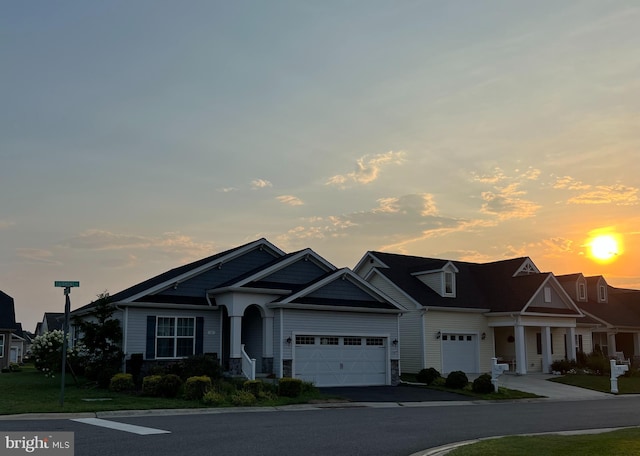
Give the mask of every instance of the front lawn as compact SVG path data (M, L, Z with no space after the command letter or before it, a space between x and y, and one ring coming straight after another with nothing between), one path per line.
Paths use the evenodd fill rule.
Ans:
M71 375L66 375L65 384L64 406L60 407L60 377L48 378L38 371L31 365L21 366L21 372L4 373L0 374L0 389L2 396L0 403L0 415L29 413L72 412L93 412L115 410L139 410L162 409L197 408L207 407L201 401L176 398L147 397L136 394L117 393L95 387L80 378L80 385L76 386ZM295 403L306 403L312 400L317 400L324 397L317 392L311 392L294 398L278 397L255 405L272 406L285 405Z
M630 428L599 434L587 434L564 436L560 435L516 436L484 440L478 443L460 447L448 453L449 456L513 455L524 456L554 455L571 456L629 455L640 454L640 428Z
M609 376L586 375L580 374L568 374L563 376L551 379L549 380L556 382L569 385L609 393L611 390L611 384ZM640 376L628 377L622 376L618 378L618 386L619 394L636 394L640 393Z

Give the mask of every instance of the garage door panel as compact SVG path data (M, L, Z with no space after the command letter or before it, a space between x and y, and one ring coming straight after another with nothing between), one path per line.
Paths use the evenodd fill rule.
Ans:
M294 354L295 358L294 376L303 380L312 382L317 386L380 385L386 384L387 378L387 369L388 363L386 346L382 345L366 345L366 337L359 346L354 344L354 337L339 337L339 345L323 345L318 343L321 336L317 336L315 344L296 345ZM347 338L350 345L342 345Z
M443 373L449 373L453 371L462 371L468 373L477 373L478 369L478 346L477 335L473 334L448 334L443 334L441 342L442 346L443 369Z

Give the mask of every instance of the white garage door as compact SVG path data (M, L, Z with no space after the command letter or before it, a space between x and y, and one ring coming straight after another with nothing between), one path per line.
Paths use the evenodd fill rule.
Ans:
M443 374L447 374L453 371L462 371L466 373L476 373L479 371L478 366L478 348L477 335L470 334L443 333L441 341L442 345L443 367Z
M294 358L294 377L307 381L313 382L316 386L350 386L373 385L385 385L387 381L387 339L382 337L338 336L326 336L296 335Z

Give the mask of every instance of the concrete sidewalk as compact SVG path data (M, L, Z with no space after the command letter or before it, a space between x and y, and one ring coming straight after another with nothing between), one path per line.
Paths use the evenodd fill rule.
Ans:
M519 375L506 373L500 376L498 382L499 386L515 390L532 393L546 398L550 400L582 400L605 399L614 397L615 395L567 385L547 380L556 376L548 374L535 374Z

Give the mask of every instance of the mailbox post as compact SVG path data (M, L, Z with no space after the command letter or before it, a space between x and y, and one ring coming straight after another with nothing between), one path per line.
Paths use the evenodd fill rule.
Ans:
M72 287L79 287L79 281L55 281L53 286L64 288L65 302L65 313L63 329L62 365L61 366L61 380L60 403L61 408L64 404L65 373L66 371L66 362L68 343L67 339L69 330L70 297L69 297Z
M629 366L625 364L619 365L616 364L616 360L610 360L611 374L610 380L611 382L611 393L618 393L618 377L628 371Z
M502 374L509 369L509 364L504 363L498 364L497 362L497 358L493 357L492 360L491 381L494 388L494 392L498 392L498 377Z

